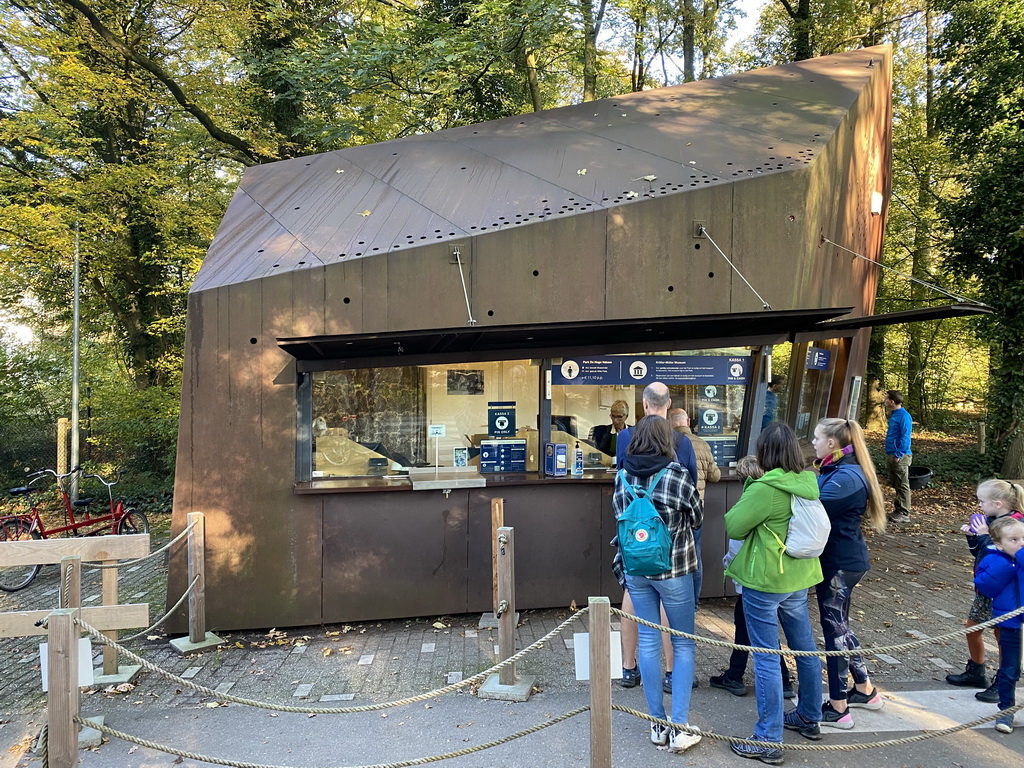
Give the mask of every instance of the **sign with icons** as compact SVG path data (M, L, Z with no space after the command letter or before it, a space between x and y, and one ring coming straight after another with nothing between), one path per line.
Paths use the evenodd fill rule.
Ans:
M826 349L810 347L807 352L805 369L810 370L828 370L831 356L831 351Z
M488 402L488 436L493 437L514 437L516 432L516 426L515 401L506 402Z
M749 384L749 357L714 356L674 356L640 355L636 356L610 356L598 358L569 358L551 369L551 383L557 385L581 384L592 385L645 385L657 381L670 385L708 385Z

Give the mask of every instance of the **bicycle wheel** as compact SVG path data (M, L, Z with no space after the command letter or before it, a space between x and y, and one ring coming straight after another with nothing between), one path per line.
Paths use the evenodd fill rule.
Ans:
M145 514L136 510L130 508L125 510L124 514L118 523L117 530L118 535L149 533L149 525L148 520Z
M0 590L7 592L16 592L28 586L39 572L41 565L22 565L0 566ZM41 538L38 532L31 530L30 522L16 518L11 518L0 522L0 540L7 541L30 540L37 540Z

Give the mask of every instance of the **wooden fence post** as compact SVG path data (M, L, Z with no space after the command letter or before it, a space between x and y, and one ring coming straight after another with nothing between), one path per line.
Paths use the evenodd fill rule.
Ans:
M516 654L515 641L516 620L515 591L515 561L514 528L502 526L498 530L499 551L498 562L498 609L495 615L499 616L499 654L503 660ZM499 672L499 681L501 685L514 685L516 681L515 663L502 668Z
M590 768L611 768L612 748L610 643L611 633L609 597L589 597L589 648L590 700L590 749L591 755Z
M59 607L63 609L68 608L81 608L81 557L78 555L62 556L60 563Z
M206 636L205 611L205 518L202 512L191 512L187 518L188 525L194 525L189 532L188 541L188 580L190 584L196 579L195 585L189 595L189 639L191 643L202 643Z
M116 568L110 567L102 570L102 605L117 605L119 597L118 592L118 572ZM102 668L104 676L114 676L118 674L118 654L116 649L110 646L104 645L102 651L103 657ZM118 630L106 630L102 633L107 637L116 641L119 635ZM106 560L101 564L113 566L118 561Z
M499 609L498 582L498 562L499 552L498 529L504 526L503 503L503 498L492 498L491 503L492 556L492 611L496 617Z
M75 609L60 609L50 614L48 624L48 664L47 740L48 768L75 768L78 764L78 725L73 721L79 712L78 659L78 641L80 633L74 623Z

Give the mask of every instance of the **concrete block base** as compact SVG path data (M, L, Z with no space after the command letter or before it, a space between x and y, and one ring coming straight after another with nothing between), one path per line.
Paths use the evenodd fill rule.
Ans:
M86 726L82 726L78 735L78 745L80 749L99 747L102 743L103 734L99 730ZM82 719L87 719L95 722L100 725L104 725L104 716L100 715L84 715Z
M497 629L500 624L500 620L496 618L493 612L486 612L482 614L478 624L478 629ZM514 625L518 627L520 619L520 613L516 611L514 618Z
M102 743L102 733L94 728L84 726L80 728L78 735L78 745L79 749L85 749L99 747ZM91 720L101 725L104 725L104 716L100 715L84 715L83 719ZM41 746L40 737L42 732L40 728L40 732L36 738L34 750L38 755Z
M169 641L171 646L182 655L184 655L220 645L224 642L221 638L207 631L204 639L197 643L192 643L188 636L173 639Z
M94 668L94 677L93 686L101 688L105 688L109 686L115 686L127 683L132 683L142 669L142 665L119 665L116 674L108 675L102 674L102 667Z
M495 673L488 677L478 690L478 698L523 702L529 700L536 677L531 677L517 676L515 684L509 685L502 685L499 681L499 674Z

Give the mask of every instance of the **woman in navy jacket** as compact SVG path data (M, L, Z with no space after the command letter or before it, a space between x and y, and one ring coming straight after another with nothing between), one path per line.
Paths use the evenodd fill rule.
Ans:
M859 648L859 642L848 622L853 589L871 567L868 552L861 528L862 520L866 513L870 523L877 531L884 531L886 520L881 493L860 425L855 421L827 417L816 425L813 441L819 472L820 499L830 519L831 530L827 544L820 557L823 581L815 588L826 650ZM883 701L871 683L864 658L857 656L828 656L826 663L830 699L822 705L821 725L847 730L855 725L848 707L882 708ZM848 677L852 674L855 686L847 691Z

